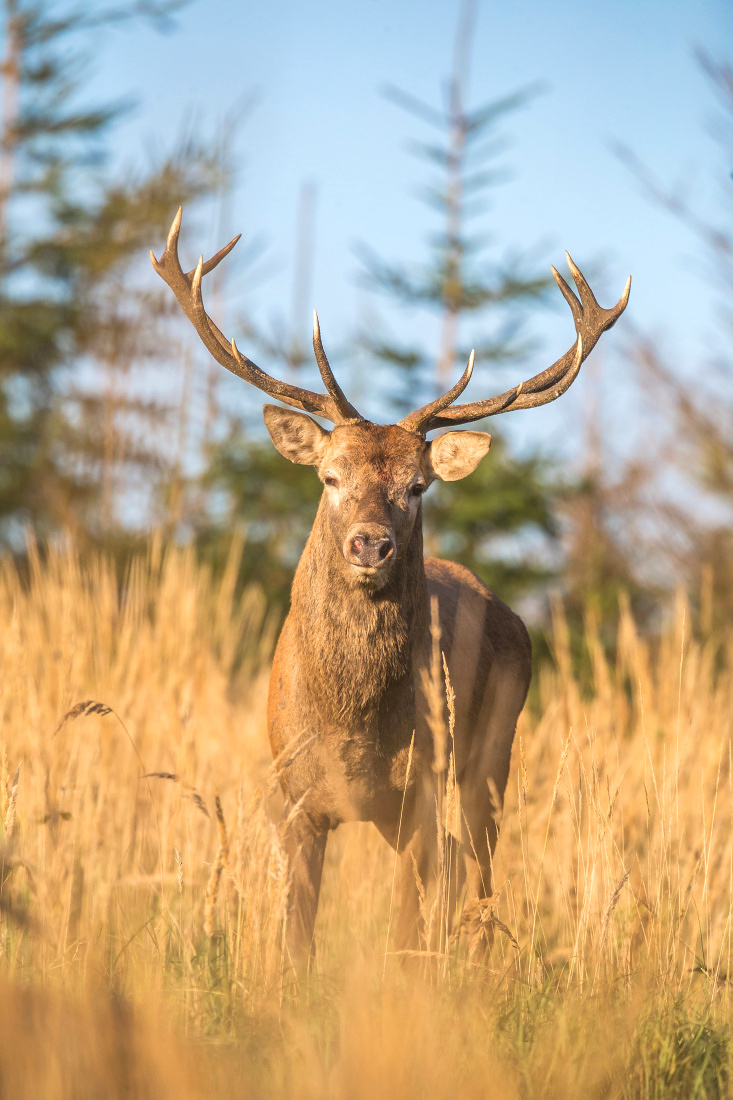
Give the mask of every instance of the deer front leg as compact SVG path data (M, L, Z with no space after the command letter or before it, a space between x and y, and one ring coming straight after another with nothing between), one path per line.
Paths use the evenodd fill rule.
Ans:
M287 958L290 965L299 973L305 972L315 951L314 932L328 830L319 827L303 812L290 825L286 838L286 845L290 869L290 881L285 933Z
M430 889L430 865L433 848L430 843L430 824L418 818L417 808L413 806L409 809L401 828L397 821L375 821L376 826L395 851L395 860L399 860L397 871L396 892L397 913L394 921L390 947L402 953L420 949L425 932L421 901Z
M488 791L479 793L480 797L466 799L463 806L462 839L462 857L463 885L459 932L467 938L468 958L476 961L490 951L494 940L494 931L491 900L493 889L493 858L498 836L498 821L501 811L495 804L494 799Z
M421 907L421 899L430 888L429 877L429 861L430 854L423 827L416 830L403 850L401 845L398 889L399 909L395 926L395 945L398 951L420 950L426 932Z

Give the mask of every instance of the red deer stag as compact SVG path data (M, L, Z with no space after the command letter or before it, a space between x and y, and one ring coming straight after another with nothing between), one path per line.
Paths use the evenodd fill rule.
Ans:
M209 352L226 369L287 405L319 416L335 425L329 433L308 415L270 404L264 406L264 421L276 449L291 462L314 466L324 487L317 515L295 574L290 611L280 635L270 679L268 725L273 755L289 760L281 769L281 783L289 806L301 803L288 832L292 873L286 936L293 963L303 965L311 955L324 856L329 831L348 821L371 821L401 856L400 903L396 940L402 949L417 945L420 931L418 877L426 882L436 861L435 759L425 675L431 661L431 608L437 601L440 641L455 694L454 765L460 796L460 876L453 899L479 903L491 894L491 865L516 723L527 694L531 672L531 647L523 622L471 572L456 563L423 558L421 497L434 480L455 481L470 474L489 450L491 435L477 431L447 432L427 442L426 433L509 411L544 405L565 393L603 332L614 324L628 303L630 279L616 307L601 308L579 269L567 258L578 292L574 293L553 267L554 277L573 314L577 338L572 347L550 367L496 397L455 405L471 376L474 356L453 389L393 425L377 425L363 418L346 397L330 369L314 313L313 346L326 393L313 392L268 376L225 337L204 309L201 281L232 249L239 238L186 274L178 258L180 208L159 262L151 252L153 266L172 291Z

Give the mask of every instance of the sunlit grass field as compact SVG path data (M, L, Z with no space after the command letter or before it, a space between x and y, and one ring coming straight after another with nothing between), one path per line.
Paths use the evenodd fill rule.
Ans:
M482 916L495 937L490 954L470 962L439 916L419 958L399 959L391 941L394 855L371 826L345 826L330 839L317 929L318 957L309 984L296 983L280 943L288 884L279 796L265 732L266 677L276 628L260 591L237 592L238 545L217 581L188 551L152 544L121 581L105 559L80 561L70 547L32 556L22 581L9 561L0 569L0 812L4 828L0 893L0 1097L278 1097L309 1098L476 1097L712 1097L729 1095L731 1036L731 900L733 896L733 640L704 632L680 597L654 642L642 640L624 608L610 663L589 615L582 654L573 656L562 608L556 605L551 640L553 660L541 669L532 704L520 719L495 866L495 903Z

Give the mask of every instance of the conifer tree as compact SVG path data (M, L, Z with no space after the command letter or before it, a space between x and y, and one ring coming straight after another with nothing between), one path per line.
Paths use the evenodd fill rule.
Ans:
M143 395L132 396L126 380L131 364L159 354L150 317L169 306L141 289L134 276L148 246L177 203L209 194L219 181L223 164L217 150L187 140L143 169L111 172L109 138L130 104L90 102L85 84L93 70L90 35L129 19L150 19L166 30L181 2L151 0L87 12L42 0L3 0L4 52L0 74L1 117L0 122L0 539L16 546L23 523L31 522L41 534L64 528L98 539L110 530L118 503L114 481L121 463L128 475L135 468L149 480L160 467L160 455L146 443L145 420L159 422L166 409Z

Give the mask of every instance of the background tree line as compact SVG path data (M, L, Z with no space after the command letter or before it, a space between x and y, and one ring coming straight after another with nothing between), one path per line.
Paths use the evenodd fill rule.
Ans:
M314 515L320 487L311 470L286 464L273 450L254 415L243 424L217 402L215 364L207 364L204 409L194 391L194 363L176 340L185 327L171 296L149 273L146 248L162 239L178 203L186 204L189 224L198 204L220 201L234 171L220 142L185 133L145 168L119 169L112 157L115 127L130 103L94 103L88 88L94 37L120 21L153 20L163 33L174 31L178 2L159 0L108 7L93 16L41 0L3 0L4 48L0 77L0 536L8 551L22 556L26 526L47 539L69 533L83 545L108 547L124 561L154 527L179 540L192 539L213 562L222 562L234 531L246 533L241 579L261 581L271 599L285 605L290 578ZM702 56L721 119L718 133L729 182L719 224L707 224L647 172L632 150L620 149L637 181L696 237L721 305L711 379L691 390L674 363L663 362L642 332L626 338L646 397L665 403L670 434L640 461L606 462L605 423L589 418L584 463L570 475L543 453L520 451L495 436L490 457L468 481L432 490L425 502L429 551L465 562L506 600L525 606L541 624L549 590L561 590L576 621L589 613L610 629L623 592L651 630L676 583L684 582L705 621L727 617L733 603L733 448L729 423L733 417L730 292L733 285L730 166L733 162L733 79L729 65ZM533 256L522 256L496 234L487 245L492 190L504 182L509 160L501 140L539 90L531 87L474 107L466 96L471 40L471 9L466 8L457 34L452 75L441 104L422 103L406 89L388 88L388 98L415 118L416 153L425 165L428 247L420 266L360 249L361 279L390 300L439 317L439 348L404 344L385 328L353 333L353 360L375 364L394 417L448 386L475 345L478 362L492 368L485 392L533 372L527 318L553 301L551 284ZM308 352L294 333L261 331L245 316L236 325L271 372L296 376ZM659 477L660 469L680 471L673 485Z

